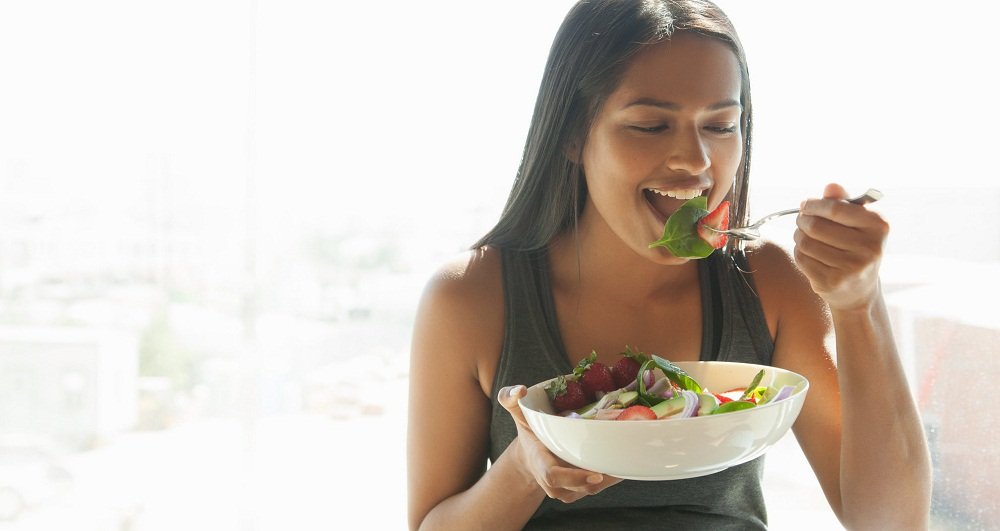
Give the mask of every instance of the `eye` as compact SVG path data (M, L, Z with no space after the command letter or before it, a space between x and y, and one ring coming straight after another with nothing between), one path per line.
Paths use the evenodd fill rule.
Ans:
M669 127L665 124L657 124L653 125L630 125L627 127L631 130L646 134L654 134L659 133L664 131Z
M731 124L718 124L706 126L706 129L714 133L722 135L731 134L735 133L737 130L737 125L729 123Z
M739 130L739 124L727 121L725 122L718 122L706 125L705 129L710 132L720 135L730 135Z

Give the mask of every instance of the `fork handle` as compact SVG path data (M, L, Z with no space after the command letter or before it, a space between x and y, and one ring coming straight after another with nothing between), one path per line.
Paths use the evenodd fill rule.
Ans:
M865 193L856 197L848 199L847 202L860 205L868 204L877 201L883 197L883 193L875 189L868 189ZM756 228L773 219L784 216L800 212L800 207L776 212L762 218L749 227Z
M757 228L769 221L776 218L792 214L797 214L800 210L800 208L794 208L775 212L764 217L758 220L747 228Z
M848 199L847 201L854 204L863 205L871 203L880 200L883 196L882 192L878 190L870 188L863 194L854 198Z

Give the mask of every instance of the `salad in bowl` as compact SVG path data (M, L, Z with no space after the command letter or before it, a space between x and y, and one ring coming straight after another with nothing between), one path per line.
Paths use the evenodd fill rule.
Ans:
M531 429L552 453L574 466L626 479L661 480L690 478L714 473L759 457L785 435L800 412L810 384L803 376L783 369L747 363L713 361L703 362L673 362L655 355L650 356L627 347L618 362L609 367L597 361L594 351L580 362L572 372L533 385L518 403Z

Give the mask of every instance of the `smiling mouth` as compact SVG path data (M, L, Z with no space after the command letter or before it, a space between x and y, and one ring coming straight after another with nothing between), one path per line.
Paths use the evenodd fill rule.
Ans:
M648 188L644 191L662 196L676 199L687 200L700 196L703 190L699 189L676 189L664 190L656 188Z
M657 216L660 223L665 223L668 217L675 211L685 202L703 194L704 189L670 189L648 188L643 191L645 199Z

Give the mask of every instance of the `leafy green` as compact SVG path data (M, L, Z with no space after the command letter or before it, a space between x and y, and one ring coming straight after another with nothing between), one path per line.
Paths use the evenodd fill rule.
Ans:
M755 376L750 385L746 389L742 396L741 396L740 400L747 400L753 397L764 375L764 370L760 370Z
M743 401L731 401L723 404L711 411L711 415L731 412L756 407L756 406L753 402Z
M683 389L692 391L696 393L702 393L702 387L691 377L679 367L667 360L654 354L652 360L664 373L668 378Z
M666 220L662 238L649 244L650 248L659 246L664 247L674 255L681 258L704 258L710 255L715 249L697 234L696 225L699 220L709 214L707 207L707 198L703 195L687 201Z

